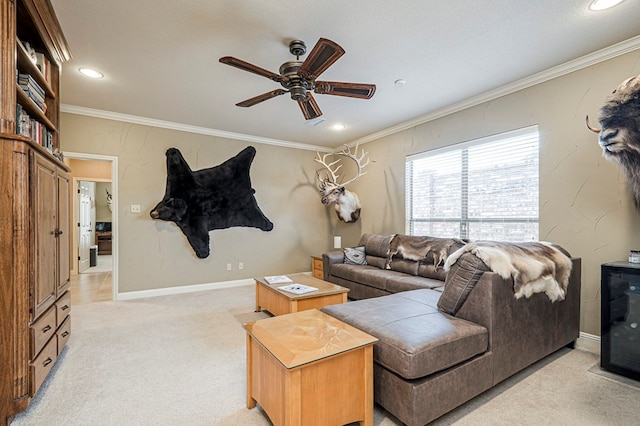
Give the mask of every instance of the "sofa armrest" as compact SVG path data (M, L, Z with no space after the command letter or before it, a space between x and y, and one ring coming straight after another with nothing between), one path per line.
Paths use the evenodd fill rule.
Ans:
M322 254L323 262L323 277L325 281L327 281L331 270L331 265L339 263L344 263L344 250L335 250L328 252Z
M494 385L525 367L560 348L575 341L579 335L581 288L581 259L574 257L566 298L562 301L551 302L545 293L535 293L529 298L524 297L515 299L512 279L505 280L496 273L487 271L482 275L464 303L455 316L484 326L489 332L489 350L494 353Z

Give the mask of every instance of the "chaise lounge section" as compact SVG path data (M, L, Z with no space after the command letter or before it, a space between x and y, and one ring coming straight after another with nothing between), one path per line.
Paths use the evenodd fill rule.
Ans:
M537 292L529 297L515 298L513 279L502 278L473 253L463 253L447 273L432 257L412 266L407 259L391 259L390 270L373 258L386 258L391 237L366 233L360 241L365 248L367 265L351 265L338 262L339 254L335 252L325 254L325 279L350 288L358 300L344 304L325 307L323 311L378 338L379 342L374 348L374 400L404 423L411 426L425 425L535 362L563 347L574 343L579 333L581 261L575 258L570 260L571 268L564 300L552 302L547 294ZM410 267L409 271L422 271L424 276L408 274L397 269ZM447 256L458 249L460 244L456 243L446 252ZM439 241L446 246L450 241Z

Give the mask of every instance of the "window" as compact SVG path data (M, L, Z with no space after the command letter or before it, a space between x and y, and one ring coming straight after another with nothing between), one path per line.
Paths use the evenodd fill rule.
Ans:
M411 235L425 235L437 237L456 237L473 240L538 241L539 209L539 139L537 125L527 128L501 134L407 157L406 166L407 233Z

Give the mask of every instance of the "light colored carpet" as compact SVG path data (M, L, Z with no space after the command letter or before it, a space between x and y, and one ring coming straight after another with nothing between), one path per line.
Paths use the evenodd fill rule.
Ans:
M103 302L74 306L72 310L72 335L62 356L28 410L15 418L11 426L42 425L247 425L271 425L260 407L248 411L245 405L245 334L240 324L268 316L254 311L254 286L243 287L119 302ZM577 350L562 350L526 370L436 421L436 425L637 425L640 417L640 389L587 371L598 361L597 355ZM377 406L373 424L384 426L400 425L399 421Z

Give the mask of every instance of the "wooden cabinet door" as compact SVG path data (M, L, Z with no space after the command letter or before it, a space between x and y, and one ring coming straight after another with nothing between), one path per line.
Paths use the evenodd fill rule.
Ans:
M57 288L57 296L62 295L70 285L70 240L71 236L70 229L70 214L69 210L70 202L70 195L69 176L61 170L58 170L57 177L57 205L58 209L57 222L57 242L58 246L57 253L58 265Z
M34 275L33 288L31 292L33 320L43 313L46 309L54 303L56 295L57 240L56 236L57 224L57 181L56 168L48 161L35 153L31 178L33 202L32 217L35 243L34 248Z

